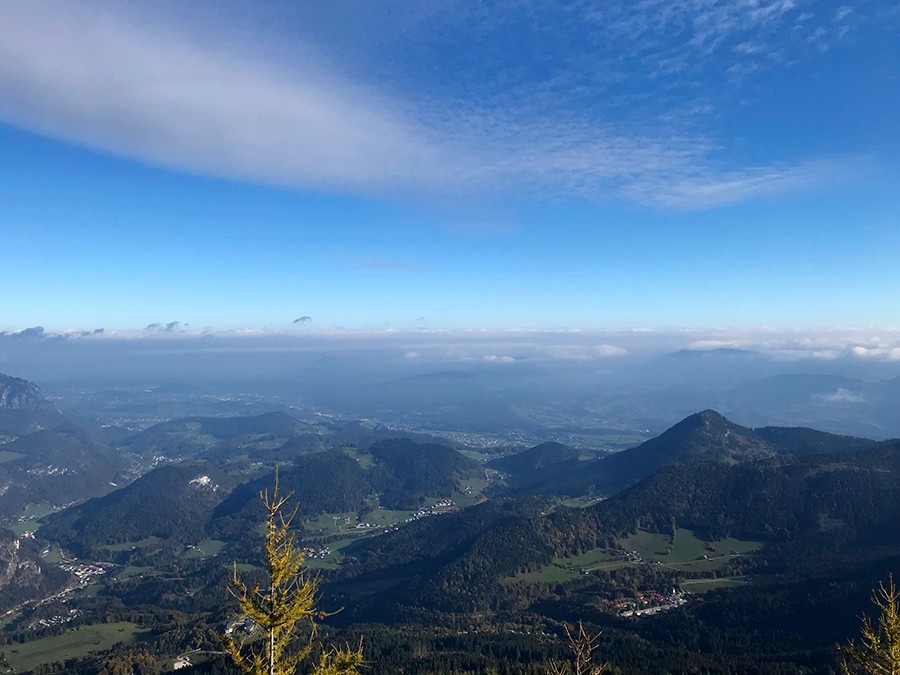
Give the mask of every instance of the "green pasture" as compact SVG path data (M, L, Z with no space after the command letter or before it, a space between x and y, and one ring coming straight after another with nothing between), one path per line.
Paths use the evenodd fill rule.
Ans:
M359 465L362 469L371 469L374 465L374 461L370 453L353 448L348 447L342 449L346 454L357 461Z
M342 555L341 551L354 542L359 540L364 537L358 536L335 540L322 545L330 548L330 553L324 558L313 558L307 557L303 565L312 569L336 569Z
M412 516L414 512L410 511L389 510L378 508L360 518L360 522L363 522L383 527L391 526L397 523L405 520Z
M31 504L27 505L20 517L23 521L10 524L9 528L19 535L27 531L33 531L38 529L41 525L41 520L60 509L46 502L41 503Z
M569 508L584 508L595 504L602 500L601 498L595 497L578 497L565 500L561 502L562 505Z
M625 550L629 552L634 552L642 558L647 559L661 560L667 557L667 550L671 548L672 544L672 538L668 535L658 533L654 533L644 530L638 530L638 531L624 538L618 540L618 544Z
M130 566L131 565L125 567L116 575L118 579L122 580L137 576L144 576L154 573L154 567Z
M522 581L530 583L561 583L575 578L586 571L606 571L653 562L657 562L668 569L703 573L716 571L724 567L730 560L732 553L745 553L757 550L762 543L732 539L709 543L699 538L689 529L679 528L674 536L642 530L617 541L624 551L637 553L642 562L629 561L623 554L604 549L593 549L577 556L553 559L549 565L537 571L519 574L502 581L507 584ZM703 586L691 587L691 592L700 592ZM724 581L703 579L707 582L724 584ZM733 579L731 585L736 583Z
M9 451L0 450L0 464L11 461L20 458L25 456L22 454Z
M753 541L746 541L732 538L729 538L714 542L712 544L718 553L723 554L736 553L740 554L749 553L756 551L763 547L763 542Z
M497 455L490 449L483 451L477 448L465 448L457 450L462 454L472 460L480 463L489 460Z
M576 556L554 559L551 564L538 571L519 574L506 580L505 583L510 583L518 581L525 581L529 583L562 583L578 577L587 569L612 569L630 564L626 562L614 559L605 549L596 548Z
M312 534L336 534L354 528L357 522L357 512L343 512L341 513L325 513L304 523L304 527L306 531Z
M56 547L51 547L47 555L43 557L44 561L49 564L54 564L62 562L62 553L60 549Z
M326 513L308 521L304 525L305 530L311 535L324 535L351 533L376 532L380 528L389 527L406 520L413 515L414 511L392 510L377 507L362 516L355 512L331 513ZM371 528L356 528L358 523L365 523L375 526ZM435 503L440 500L431 500Z
M505 585L521 581L524 581L530 584L545 583L563 583L576 577L572 570L564 566L552 564L534 572L530 572L520 573L515 576L504 579L500 582Z
M747 553L758 550L762 546L762 542L746 541L732 538L716 542L707 542L697 537L693 531L685 528L678 528L674 538L669 535L640 530L626 538L619 540L619 544L627 551L635 551L642 559L660 563L670 568L695 572L705 572L719 570L727 564L733 554Z
M30 671L40 665L84 656L92 652L109 649L119 642L131 642L140 637L139 628L136 624L128 622L113 623L88 626L81 626L62 635L45 638L20 644L5 645L4 649L7 660L14 671L18 673Z
M478 503L485 488L487 487L488 483L485 479L468 479L460 481L459 487L452 497L455 503L461 507L466 507Z
M204 557L209 557L217 555L223 550L227 543L227 542L221 540L207 539L202 541L195 547L189 549L186 555L193 558Z
M86 598L93 597L97 597L99 593L104 587L104 583L93 583L81 588L77 588L65 595L68 597Z

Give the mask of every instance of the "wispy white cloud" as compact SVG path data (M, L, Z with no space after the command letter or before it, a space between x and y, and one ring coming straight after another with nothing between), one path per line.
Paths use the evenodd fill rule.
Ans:
M871 346L857 345L850 348L850 353L855 357L866 359L871 359L885 361L900 361L900 346Z
M487 363L495 363L508 364L515 363L516 359L513 357L504 355L500 356L496 355L484 355L480 360Z
M813 397L831 403L865 403L867 398L861 393L857 392L853 392L844 388L840 388L829 394L824 394L816 395Z
M34 131L180 170L259 183L383 195L414 192L429 194L478 194L515 191L545 197L627 198L642 203L678 209L708 208L766 195L804 190L848 175L842 164L819 159L793 165L722 169L711 158L719 147L713 135L674 122L673 110L703 110L695 101L680 101L649 122L642 118L610 121L545 107L565 90L591 92L597 81L581 82L596 64L596 59L555 74L543 91L537 83L512 82L518 100L434 101L361 84L326 67L311 51L289 66L141 19L141 13L112 13L91 3L34 1L0 5L0 119ZM613 3L600 10L571 5L581 18L592 22L594 34L615 38L625 53L676 74L712 58L726 41L739 38L742 45L757 45L796 11L800 0L676 0L643 0L637 3ZM475 3L465 12L487 25L502 19L504 10L486 11ZM652 48L661 32L678 36L666 54ZM522 11L538 14L552 10L536 1ZM756 56L749 46L731 52L744 59ZM458 3L448 3L442 16L459 8Z
M287 185L383 185L415 175L420 165L434 163L433 148L417 136L417 130L397 117L386 101L344 82L327 79L319 73L283 72L273 65L216 50L163 30L139 26L82 5L38 2L4 3L0 9L0 112L5 120L26 128L181 169L239 179Z
M627 191L639 201L649 201L653 199L659 203L678 209L709 208L731 204L752 198L798 192L837 182L849 176L859 177L867 171L865 157L847 158L839 162L832 160L814 160L797 166L784 168L772 167L749 168L739 172L726 172L715 176L713 172L682 179L670 175L668 180L646 181L628 186Z

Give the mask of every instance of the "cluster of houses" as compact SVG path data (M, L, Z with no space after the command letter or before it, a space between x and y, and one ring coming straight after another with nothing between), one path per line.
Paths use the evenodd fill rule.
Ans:
M422 509L412 514L407 518L384 530L385 533L398 529L400 525L418 520L424 517L448 513L456 509L454 502L450 499L444 499L430 507Z
M28 625L28 629L32 629L45 628L64 624L70 622L82 613L81 610L71 609L67 615L58 615L48 618L43 618L33 621Z
M330 548L326 547L304 547L303 552L307 558L318 559L324 558L331 553Z
M251 619L244 616L228 622L225 631L225 637L231 637L237 635L251 635L256 627L256 623Z
M105 568L114 566L110 563L87 563L67 562L60 565L59 567L75 576L80 582L85 583L93 577L105 574L107 570Z
M673 588L670 593L665 595L654 590L636 593L634 598L620 598L607 602L610 606L620 617L634 617L654 614L665 611L684 605L687 601L685 593Z
M344 526L354 529L361 530L369 530L379 528L383 528L383 532L385 533L398 529L400 525L418 520L424 517L446 513L456 510L455 503L450 499L444 499L431 506L418 510L405 519L387 527L375 523L361 522L351 526L351 516L344 516ZM312 557L319 557L314 555L308 554Z

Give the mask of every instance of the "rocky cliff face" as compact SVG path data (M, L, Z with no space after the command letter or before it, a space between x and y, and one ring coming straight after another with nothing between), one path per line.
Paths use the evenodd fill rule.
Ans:
M32 599L44 597L66 583L69 575L56 568L48 568L41 561L36 547L33 541L16 537L10 530L0 527L0 612Z
M46 400L38 386L33 383L23 379L0 374L0 409L9 410L21 410L39 412L50 410L56 410L56 406L51 402Z
M4 531L0 539L0 591L11 582L17 569L19 561L18 553L20 548L18 539L12 538L8 532Z
M55 403L46 399L37 385L23 379L0 374L0 433L19 435L55 426L64 419Z

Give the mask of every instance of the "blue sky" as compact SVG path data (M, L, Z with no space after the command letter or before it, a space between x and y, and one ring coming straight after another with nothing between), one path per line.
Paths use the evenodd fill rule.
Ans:
M0 7L0 254L6 291L0 303L0 331L27 328L136 331L177 320L179 332L257 327L268 331L505 328L863 327L898 324L900 129L900 5L889 1L697 0L598 2L339 1L328 3L131 2L124 0L49 3L39 0Z

